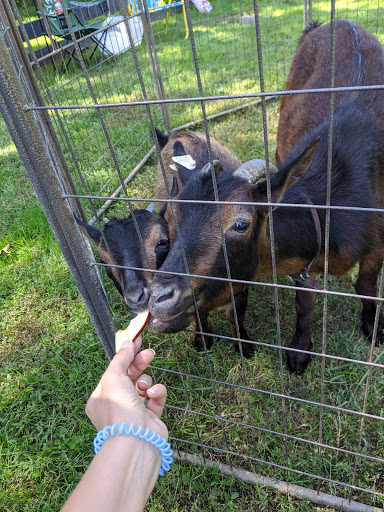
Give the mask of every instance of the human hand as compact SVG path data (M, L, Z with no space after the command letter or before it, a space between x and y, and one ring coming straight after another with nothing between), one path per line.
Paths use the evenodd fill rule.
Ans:
M167 427L160 419L166 400L166 387L161 384L152 385L151 376L141 374L154 359L154 350L148 349L139 352L143 340L140 335L134 342L127 340L117 354L113 358L87 403L86 408L86 413L98 431L108 425L125 422L128 426L133 422L136 426L141 425L159 434L164 438L168 439ZM144 401L148 398L148 403Z
M64 506L61 512L76 512L90 509L94 512L124 512L128 507L131 512L142 512L156 482L162 462L161 451L150 443L133 436L116 435L109 438L105 448L98 451L85 474ZM153 360L154 352L148 349L138 353L143 340L139 337L133 342L127 340L112 360L86 404L86 413L98 431L106 426L125 422L128 426L133 422L137 428L140 425L157 433L163 438L168 439L168 433L165 425L160 419L166 400L166 388L161 384L152 385L151 377L141 374Z

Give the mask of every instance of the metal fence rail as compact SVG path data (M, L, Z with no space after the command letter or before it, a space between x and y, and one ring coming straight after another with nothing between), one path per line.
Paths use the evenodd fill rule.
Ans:
M143 27L143 42L135 46L126 2L119 3L131 48L115 56L89 59L71 30L72 42L82 69L66 69L61 76L54 64L41 67L42 60L61 54L59 48L37 59L31 34L26 31L14 0L10 0L0 7L0 87L1 111L86 304L108 357L112 356L115 324L128 321L124 305L108 305L106 297L115 293L105 279L101 263L96 263L74 220L73 212L103 227L100 218L109 205L117 215L135 217L135 205L164 200L153 196L154 173L146 167L144 184L133 179L156 155L166 176L155 126L168 131L200 122L208 143L208 154L212 161L211 134L215 118L258 102L262 133L262 147L267 163L271 160L269 106L268 100L288 94L330 94L327 205L293 205L272 202L268 175L268 201L273 274L271 282L245 281L252 293L262 295L272 325L270 337L248 340L241 339L232 285L240 282L231 276L221 215L222 204L243 204L219 200L214 172L212 176L227 274L221 281L228 282L241 354L223 368L215 360L216 354L206 350L198 359L185 342L191 334L200 333L204 339L218 338L224 348L234 339L218 328L218 332L204 332L198 313L196 330L187 329L182 335L166 335L156 350L158 358L151 370L156 379L166 383L172 397L166 408L170 437L179 459L206 466L216 465L220 471L250 483L257 483L342 510L378 510L384 496L381 478L373 476L383 474L384 405L377 393L382 381L382 352L375 352L375 335L368 348L339 354L330 341L330 301L369 298L376 300L376 328L383 299L383 272L377 298L358 295L347 290L335 290L328 272L330 215L333 210L360 211L364 208L332 206L330 196L334 92L384 89L384 85L335 88L332 75L328 89L283 91L286 77L300 30L313 18L331 22L333 29L332 53L333 71L335 59L335 19L342 16L362 24L377 35L383 30L380 5L365 10L339 9L333 0L326 12L312 2L286 6L284 2L245 1L229 3L226 10L215 4L213 14L205 19L196 16L189 1L185 1L190 38L183 40L184 21L174 14L168 35L142 13L138 13ZM284 364L286 321L283 305L299 287L286 284L278 275L275 258L273 206L326 210L324 290L311 290L323 304L316 350L310 352L314 359L313 384L287 375ZM255 359L271 354L276 366L265 375L255 361L244 361L241 344L246 340L260 350ZM184 248L185 277L218 278L190 273ZM254 16L254 23L240 24L242 14ZM277 44L277 34L285 30L284 45ZM353 374L359 379L342 382L343 374ZM222 33L217 37L207 35L219 26ZM177 42L171 47L166 41L167 36ZM371 475L371 486L364 477L365 473ZM280 9L282 13L275 22L273 16ZM234 53L228 54L228 45L234 46ZM250 306L259 309L255 297ZM27 44L28 56L19 33Z

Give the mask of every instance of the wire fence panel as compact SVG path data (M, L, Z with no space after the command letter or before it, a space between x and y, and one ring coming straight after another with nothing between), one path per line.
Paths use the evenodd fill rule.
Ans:
M381 510L384 500L383 353L374 338L369 342L359 331L361 299L374 298L373 294L356 293L351 284L359 277L355 265L347 276L332 275L328 268L332 214L365 211L359 205L341 206L331 202L334 115L338 94L352 94L357 90L380 94L384 84L335 84L335 61L339 52L335 37L336 18L358 23L384 42L382 9L376 1L357 6L354 2L329 2L323 3L244 0L214 2L211 14L199 14L189 0L185 2L186 13L172 12L167 31L165 19L156 20L144 0L138 2L138 9L132 13L124 1L112 0L101 14L80 6L79 23L110 22L109 28L77 33L71 24L71 9L63 9L69 31L58 37L45 14L37 24L26 2L9 1L0 11L4 40L27 97L26 113L32 113L51 159L73 230L74 220L71 211L100 230L105 223L102 216L123 218L131 215L138 235L138 250L143 251L143 267L116 263L105 234L101 235L105 246L103 263L84 257L92 272L100 271L101 281L92 284L101 298L107 296L110 310L103 344L110 358L114 326L111 320L124 327L131 317L114 285L106 276L106 267L117 274L127 268L137 272L144 267L151 279L164 274L150 260L144 232L140 232L138 208L163 201L166 197L153 197L158 159L164 176L169 170L154 128L169 133L195 124L206 138L208 160L212 166L214 138L244 162L259 157L267 160L266 202L261 201L269 212L268 232L270 265L267 273L253 280L238 278L229 255L226 220L231 210L251 204L238 199L226 200L220 197L216 173L212 172L212 196L191 202L191 218L204 208L218 219L211 229L220 243L223 272L195 271L185 243L180 213L183 201L177 195L168 202L168 224L174 224L174 244L181 245L178 277L193 289L191 303L197 322L172 334L145 333L145 343L156 348L156 359L151 371L155 380L166 383L168 391L166 418L177 457L201 465L219 464L219 470L251 483L257 483L343 510ZM275 159L280 97L304 93L308 102L326 93L328 126L327 189L323 204L280 204L271 194L271 166ZM324 258L320 281L323 288L304 288L301 282L293 284L281 275L276 237L276 208L324 217ZM293 56L304 26L315 20L331 24L331 75L325 89L284 91ZM287 350L295 332L294 297L297 292L296 309L316 298L317 305L312 314L312 350L298 347ZM212 313L209 327L194 282L207 283L220 282L231 330L220 311ZM287 352L313 357L303 376L287 372ZM384 281L380 273L375 306L375 330L379 326ZM245 338L239 290L249 292L246 326L251 340ZM204 350L197 352L192 343L197 334ZM105 312L103 307L91 317L96 324ZM36 10L43 12L44 0L36 0ZM64 225L56 237L69 238ZM255 356L247 358L251 346Z

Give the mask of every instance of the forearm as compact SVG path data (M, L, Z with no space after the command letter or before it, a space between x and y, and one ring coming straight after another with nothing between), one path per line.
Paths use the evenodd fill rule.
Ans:
M104 444L94 458L82 479L64 506L61 512L85 512L89 511L96 512L142 512L158 477L161 463L161 455L159 450L148 442L135 437L122 435L110 438Z

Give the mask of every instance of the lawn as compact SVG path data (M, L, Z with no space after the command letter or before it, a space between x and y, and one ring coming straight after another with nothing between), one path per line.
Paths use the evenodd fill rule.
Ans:
M369 376L365 366L332 359L326 360L324 373L318 356L302 377L290 375L283 364L281 372L277 346L274 294L270 287L252 287L246 325L253 338L261 343L253 359L242 364L229 339L229 329L222 312L211 315L212 331L219 336L208 355L194 352L191 332L160 336L145 331L145 343L156 350L153 373L157 380L166 384L169 392L167 420L174 447L193 453L200 451L190 442L211 447L202 453L215 460L315 489L318 482L310 474L349 484L355 473L355 485L382 493L384 466L373 457L382 457L384 446L383 421L366 418L360 435L360 416L352 413L362 411L366 381L371 379L366 409L369 414L383 417L383 369L373 368ZM0 250L10 244L7 252L0 253L0 386L1 398L0 421L0 511L58 511L91 460L94 429L84 414L84 404L107 364L103 349L5 126L0 121ZM120 183L116 167L125 177L153 146L146 107L135 106L101 110L68 110L50 114L79 193L110 195ZM251 2L214 1L211 15L192 14L203 91L205 95L246 93L259 90L257 57L254 25L239 23L241 16L252 14ZM247 485L208 468L197 468L177 461L168 475L159 480L147 506L147 511L264 511L329 510L268 489ZM141 86L129 51L99 68L97 58L85 59L89 72L88 85L79 69L71 65L67 74L59 74L49 65L37 77L47 104L67 105L135 101L142 99ZM282 2L260 2L265 89L272 92L282 89L302 26L302 3L291 0ZM185 40L182 14L172 15L169 33L164 35L164 20L153 25L165 95L170 98L195 96L199 94L190 43ZM359 361L367 361L370 346L359 330L361 306L358 300L328 296L327 353ZM243 161L265 155L260 105L255 105L209 122L210 134ZM383 21L375 2L337 2L338 17L347 17L373 31L382 40ZM152 198L157 157L153 155L126 188L130 198ZM290 341L294 328L294 292L280 289L279 302L282 343ZM172 105L168 109L173 128L202 117L200 102ZM144 40L136 49L145 88L149 98L157 97ZM268 146L273 161L279 106L278 99L267 103ZM313 340L317 353L322 349L323 299L318 298L313 318ZM119 295L102 273L114 317L128 317ZM352 292L356 268L346 277L329 279L330 290ZM206 103L208 115L239 104L240 99ZM352 497L366 504L383 506L384 499L357 490ZM323 481L321 491L347 497L348 488ZM316 2L314 18L329 21L329 2ZM109 217L127 215L125 203L116 201L105 213ZM159 107L150 107L155 125L167 129ZM356 452L361 441L360 452L369 457L357 459L348 452ZM383 362L381 348L375 348L374 361ZM315 444L321 437L323 443L339 449L319 448ZM323 392L324 409L310 402L321 402ZM94 206L98 209L104 201L95 199ZM251 391L244 391L244 376ZM85 211L90 212L89 203L84 200ZM277 396L282 392L292 400Z

